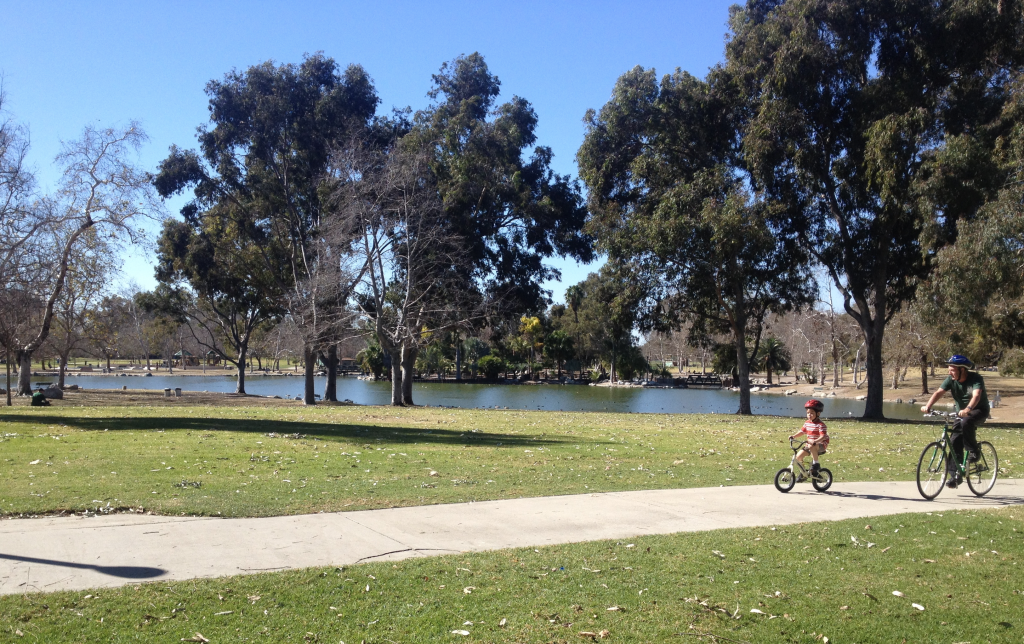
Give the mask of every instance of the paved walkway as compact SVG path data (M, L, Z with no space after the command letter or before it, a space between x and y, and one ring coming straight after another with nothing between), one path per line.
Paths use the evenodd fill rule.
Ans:
M1024 503L1024 479L999 481L988 497L976 498L965 488L944 491L933 503L921 500L914 483L837 483L828 494L817 493L806 484L785 495L770 486L747 486L608 493L252 519L196 518L131 515L8 520L0 521L0 594L110 587L150 580L178 580L412 557L640 536L647 535L815 521L964 508L993 508Z

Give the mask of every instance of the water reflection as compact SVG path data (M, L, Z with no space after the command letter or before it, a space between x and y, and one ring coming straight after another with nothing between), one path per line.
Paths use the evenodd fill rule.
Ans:
M613 388L570 385L476 385L445 383L415 383L413 394L416 404L470 408L507 408L511 409L648 413L709 413L732 414L738 409L739 393L726 390ZM161 389L179 387L186 391L231 392L235 390L235 378L225 376L155 376L151 377L79 376L68 380L86 388L109 389ZM349 377L338 378L338 399L349 399L358 404L387 404L390 400L390 383L367 381ZM302 378L293 376L252 376L245 379L248 394L292 398L302 394ZM752 407L755 414L800 417L804 415L802 397L753 392ZM864 408L864 401L822 397L826 404L825 418L860 417ZM884 411L888 418L905 419L921 419L918 405L886 403ZM317 392L323 392L325 377L317 379Z

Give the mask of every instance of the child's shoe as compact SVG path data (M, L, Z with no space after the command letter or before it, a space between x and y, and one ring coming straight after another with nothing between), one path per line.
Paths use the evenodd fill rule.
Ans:
M818 478L820 475L820 463L813 463L811 470L811 478Z

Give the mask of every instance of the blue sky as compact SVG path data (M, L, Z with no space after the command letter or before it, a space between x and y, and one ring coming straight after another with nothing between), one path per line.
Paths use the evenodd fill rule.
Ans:
M385 111L393 107L425 108L431 77L444 61L478 50L502 83L501 102L516 94L530 100L539 116L538 143L554 149L556 171L576 175L574 156L583 138L582 118L588 108L601 108L618 76L637 65L667 73L678 67L700 77L723 56L729 1L701 0L670 2L375 2L34 2L0 0L0 67L10 112L31 130L33 165L44 188L57 180L51 162L62 141L76 138L87 123L106 126L139 120L151 139L139 158L142 165L154 169L172 144L194 148L196 127L208 119L205 84L234 68L241 69L268 60L284 63L300 62L303 54L322 51L343 66L358 62L372 75ZM153 285L151 256L141 250L126 259L124 275L147 289ZM564 289L598 267L558 261L563 283L548 283L556 301L564 298Z

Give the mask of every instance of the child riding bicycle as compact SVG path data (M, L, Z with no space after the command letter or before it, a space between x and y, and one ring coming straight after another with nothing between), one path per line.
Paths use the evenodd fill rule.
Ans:
M789 439L794 439L802 435L807 436L807 447L800 450L796 456L796 461L802 465L804 459L808 454L812 456L811 476L816 476L820 469L819 456L825 454L830 440L825 423L821 421L820 416L824 406L822 402L815 399L807 400L805 406L807 419L800 431L792 435ZM798 480L803 480L802 474Z
M990 407L983 378L976 372L968 371L975 366L967 357L957 354L950 357L945 363L949 368L949 375L932 395L928 402L920 409L926 414L930 412L932 407L947 391L951 393L957 413L957 417L953 424L952 445L956 462L962 462L964 445L970 450L969 459L973 462L978 459L978 443L976 437L977 425L983 422L989 417ZM951 475L947 483L948 487L955 488L959 484L960 475L955 463L951 461L947 465Z

